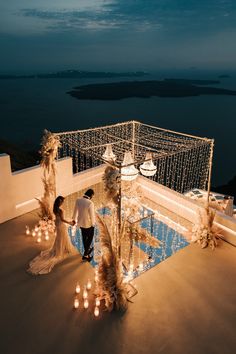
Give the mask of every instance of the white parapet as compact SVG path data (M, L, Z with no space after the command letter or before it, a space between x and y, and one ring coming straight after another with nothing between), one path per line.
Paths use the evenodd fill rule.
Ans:
M12 173L9 154L0 154L0 198L1 202L0 207L0 223L4 222L13 218L24 214L38 208L38 203L36 199L42 197L43 193L42 175L43 171L39 165ZM57 161L57 168L56 187L57 195L60 194L66 196L84 188L86 188L101 181L102 176L104 169L104 165L99 166L73 175L71 158L65 158Z
M167 209L175 214L180 216L193 224L198 223L199 211L204 208L204 205L200 203L196 200L193 200L179 193L146 178L139 176L137 181L141 188L144 196L145 197ZM221 233L225 238L228 241L236 245L236 219L225 214L219 211L216 211L215 222L214 220L215 225L221 229Z

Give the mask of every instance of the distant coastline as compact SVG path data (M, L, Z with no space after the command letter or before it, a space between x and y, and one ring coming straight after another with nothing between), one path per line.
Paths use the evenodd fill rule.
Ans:
M128 77L141 77L149 74L147 73L142 71L126 72L99 72L72 70L66 70L64 71L60 71L56 72L39 74L23 75L0 74L0 79L47 79L49 78L58 79L73 78L71 79L78 78L107 78Z
M186 97L204 95L229 95L236 96L236 91L227 89L211 87L204 87L207 85L221 83L217 80L204 80L170 79L165 79L161 81L154 80L152 81L136 81L96 84L85 85L76 87L67 93L73 97L86 100L119 100L132 97L145 98L149 98L153 96L162 97Z

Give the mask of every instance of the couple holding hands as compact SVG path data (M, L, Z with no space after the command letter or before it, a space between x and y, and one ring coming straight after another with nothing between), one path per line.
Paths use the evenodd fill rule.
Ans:
M92 258L91 254L93 250L91 246L93 240L95 223L95 213L94 204L91 199L94 195L93 189L89 189L85 192L83 197L76 200L74 210L72 221L69 221L64 218L64 213L62 207L65 198L61 196L57 197L54 203L53 211L55 215L56 236L53 244L51 248L41 252L41 253L30 262L29 267L27 271L32 274L46 274L50 272L55 265L71 255L77 254L78 250L72 245L67 231L66 224L68 224L72 226L77 225L81 230L84 252L82 259L90 262Z

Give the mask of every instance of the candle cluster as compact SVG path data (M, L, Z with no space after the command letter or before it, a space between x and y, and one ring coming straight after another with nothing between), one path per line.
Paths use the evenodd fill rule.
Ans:
M83 287L83 292L79 283L76 284L75 291L76 297L75 295L74 302L74 309L77 309L81 306L80 305L79 294L83 295L80 297L82 297L81 301L83 305L81 305L84 309L88 309L89 307L89 295L90 291L92 288L92 283L89 278L87 282ZM95 296L95 298L94 302L92 302L94 305L94 316L96 317L100 316L99 315L100 300L98 296ZM97 285L98 277L98 272L96 267L95 270L95 275L94 279L95 283L95 287Z
M53 220L47 219L42 219L44 220L40 220L38 224L33 227L31 231L28 225L26 225L26 232L25 230L26 235L30 235L34 238L35 238L37 243L41 243L43 240L48 241L50 238L49 234L54 234L55 230L55 225Z

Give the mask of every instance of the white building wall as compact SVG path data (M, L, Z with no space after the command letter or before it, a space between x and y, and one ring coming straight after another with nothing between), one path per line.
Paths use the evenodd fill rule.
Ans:
M34 198L40 198L43 194L42 173L42 169L39 165L12 173L11 168L9 155L5 154L0 154L0 223L4 222L18 216L22 215L39 207L37 200ZM72 168L72 158L66 158L57 161L57 166L56 189L57 195L61 194L65 196L92 185L100 182L104 169L104 165L73 175Z

